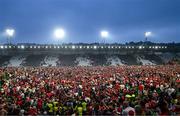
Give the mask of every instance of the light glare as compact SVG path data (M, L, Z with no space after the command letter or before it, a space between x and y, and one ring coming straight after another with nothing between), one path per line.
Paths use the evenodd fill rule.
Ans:
M94 49L97 49L97 46L94 46Z
M145 32L145 37L147 37L151 36L152 32Z
M57 39L61 39L65 37L65 31L62 29L57 29L54 31L54 35Z
M75 49L75 46L73 44L72 49Z
M6 35L10 37L13 37L15 32L15 30L13 29L6 29Z
M139 49L142 49L142 46L139 46Z
M0 46L1 49L5 48L3 47L5 46Z
M26 47L23 45L21 45L21 49L24 49Z
M103 38L107 38L109 35L108 31L101 31L101 37Z

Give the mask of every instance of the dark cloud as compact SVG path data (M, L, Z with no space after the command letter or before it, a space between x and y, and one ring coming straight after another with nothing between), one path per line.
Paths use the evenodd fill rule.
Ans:
M15 28L17 32L16 35L15 42L35 42L40 43L55 42L53 40L52 33L54 28L59 26L65 28L68 35L65 42L97 42L101 41L98 34L101 29L106 29L110 31L112 37L107 41L112 42L118 42L139 41L144 39L143 35L144 31L151 31L155 34L151 38L152 41L159 42L180 42L180 14L179 16L180 8L180 0L0 0L0 29L1 31L5 28L10 26Z

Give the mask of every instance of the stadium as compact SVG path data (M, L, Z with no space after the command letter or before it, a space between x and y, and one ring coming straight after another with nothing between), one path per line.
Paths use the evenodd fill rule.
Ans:
M164 0L149 1L137 0L132 1L128 0L93 0L89 1L77 0L30 0L0 0L0 116L13 115L25 116L26 115L32 116L41 115L70 115L75 116L92 115L139 116L159 115L163 116L170 115L175 116L180 114L180 50L179 15L180 1L176 0L172 1Z
M0 66L6 67L6 66L10 67L33 66L58 66L56 67L65 66L109 66L132 65L158 65L167 64L174 61L179 64L180 50L179 44L159 44L148 42L150 43L142 42L138 43L130 44L100 44L96 43L92 44L71 44L53 45L33 44L1 45L0 48L0 52L1 58Z

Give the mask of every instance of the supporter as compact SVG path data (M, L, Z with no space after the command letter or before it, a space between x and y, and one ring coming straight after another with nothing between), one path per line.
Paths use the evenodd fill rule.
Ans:
M135 109L131 107L129 103L126 101L123 103L124 109L122 113L122 115L126 115L135 116Z
M180 95L179 90L180 86L179 82L180 66L176 65L167 65L163 66L138 66L98 67L65 67L59 68L55 67L51 68L40 67L34 68L30 67L26 68L0 68L0 114L3 115L70 115L126 115L130 116L139 115L176 115L180 114Z

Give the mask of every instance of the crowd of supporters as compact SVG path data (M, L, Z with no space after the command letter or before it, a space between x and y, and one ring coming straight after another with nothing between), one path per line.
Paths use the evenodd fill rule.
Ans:
M30 67L14 68L10 67L6 68L0 68L0 115L132 115L171 115L180 114L180 95L179 91L180 85L180 65L162 65L160 66L121 66L113 67L109 66L105 67L60 67L62 68L54 67L35 67L37 68Z

